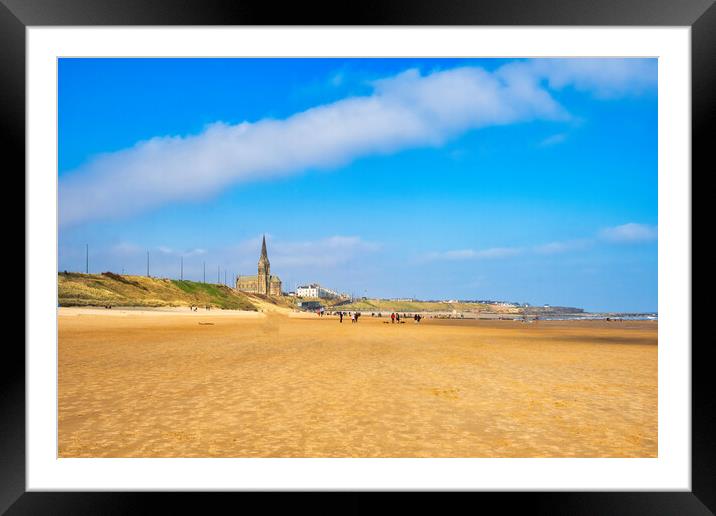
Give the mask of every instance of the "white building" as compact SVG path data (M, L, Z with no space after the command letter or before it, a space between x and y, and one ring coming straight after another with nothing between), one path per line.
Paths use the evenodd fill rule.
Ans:
M338 293L330 289L323 287L316 283L303 286L298 286L296 289L296 297L313 298L317 298L332 299L340 297Z

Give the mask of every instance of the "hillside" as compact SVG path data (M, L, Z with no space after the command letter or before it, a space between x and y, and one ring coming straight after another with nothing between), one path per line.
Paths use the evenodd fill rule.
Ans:
M156 307L189 306L196 305L201 307L209 305L215 308L257 311L256 307L249 296L222 285L138 276L119 275L109 272L100 274L58 273L58 298L60 306L103 306L108 305L119 306Z
M279 297L273 296L269 296L261 294L245 294L258 310L263 311L294 311L296 308L294 299L284 296Z
M455 303L423 301L397 301L378 299L365 299L361 300L357 300L352 303L341 305L339 309L346 310L357 310L365 312L389 312L393 311L404 312L451 312L454 310L460 312L475 312L479 311L501 313L518 313L521 309L510 307L505 307L476 303Z

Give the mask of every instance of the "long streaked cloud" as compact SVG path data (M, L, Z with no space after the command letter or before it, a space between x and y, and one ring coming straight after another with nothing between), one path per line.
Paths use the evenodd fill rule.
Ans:
M426 253L421 257L421 261L446 261L473 260L497 258L506 258L524 254L553 255L588 249L601 242L620 244L637 244L657 240L658 230L657 226L636 223L632 223L602 229L593 237L550 242L529 247L495 247L478 250L468 249L452 250Z
M517 247L496 247L479 250L469 249L452 250L441 252L431 252L423 256L423 261L457 261L466 260L503 258L515 256L523 253L524 249Z
M146 275L147 259L150 263L150 274L158 277L179 278L182 271L185 279L202 280L205 271L207 280L215 281L219 273L221 282L225 278L230 282L235 274L254 275L260 254L262 234L227 245L214 248L177 248L165 245L147 247L131 242L122 242L106 247L90 247L90 272L112 271ZM315 281L317 275L339 272L347 265L365 260L381 251L384 247L378 242L370 241L354 235L336 235L310 240L292 240L276 238L268 234L266 236L271 269L283 279L292 278L304 281ZM60 253L65 263L61 264L60 269L84 270L85 249L61 246Z
M96 157L80 168L63 176L59 185L60 224L64 226L100 219L127 216L172 202L205 199L234 184L291 175L312 168L336 168L363 156L392 153L419 146L438 146L466 131L483 127L538 120L569 120L569 112L553 98L549 90L572 86L579 90L588 90L600 97L612 97L640 91L656 83L655 62L647 60L564 60L516 61L491 72L476 66L438 71L425 75L414 69L372 83L373 93L318 106L283 119L266 119L233 125L219 122L210 125L200 134L181 136L162 136L143 141L128 149Z
M147 252L156 253L167 255L190 257L199 256L206 253L207 251L201 248L179 249L172 248L168 246L162 245L146 248L131 242L120 242L110 247L109 252L121 256L130 256L143 254Z
M657 84L657 61L653 59L618 59L602 58L600 59L550 59L530 61L527 66L533 67L533 73L547 80L550 88L561 89L570 86L579 91L588 92L598 98L605 99L642 94L646 91L655 89Z
M628 223L619 226L603 229L599 235L601 239L616 243L637 243L653 241L657 239L658 235L658 227L644 224L632 223Z
M350 236L336 235L320 239L295 241L274 239L267 235L267 244L269 248L269 257L273 269L295 269L323 267L334 267L349 263L352 259L380 251L381 247L380 243L365 240L357 236ZM243 267L253 268L258 257L262 237L256 237L241 242L230 248L223 254L233 255L240 260L236 262Z
M535 246L532 249L535 253L547 255L556 254L577 250L581 250L590 247L593 243L593 239L587 238L582 239L577 239L561 241L555 241Z

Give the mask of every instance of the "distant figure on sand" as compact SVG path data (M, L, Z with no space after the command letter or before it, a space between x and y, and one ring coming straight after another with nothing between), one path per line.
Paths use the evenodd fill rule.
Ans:
M398 313L396 313L396 320L399 324L400 320L400 314Z
M395 323L396 314L393 312L390 317L391 317L391 323Z
M354 313L352 314L351 315L351 322L354 323L356 322L356 314Z
M343 312L341 311L338 312L339 318L339 322L342 323L343 317Z

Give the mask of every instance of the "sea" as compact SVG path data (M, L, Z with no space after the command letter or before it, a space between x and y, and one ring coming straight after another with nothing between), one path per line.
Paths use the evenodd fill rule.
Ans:
M539 316L539 320L624 320L658 320L658 313L577 313L575 314L566 314L544 315Z

